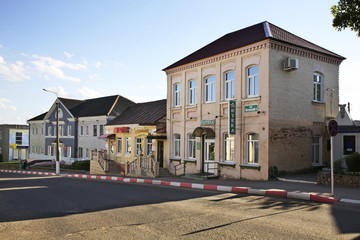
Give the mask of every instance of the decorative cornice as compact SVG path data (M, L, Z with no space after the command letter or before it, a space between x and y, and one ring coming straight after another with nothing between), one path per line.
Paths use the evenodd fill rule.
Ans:
M169 75L179 72L191 69L220 61L230 58L238 56L244 54L252 52L257 50L264 49L269 46L269 42L267 41L263 41L246 48L241 48L233 50L220 54L194 62L171 69L166 71L166 74Z
M278 40L267 39L269 40L262 41L256 44L251 45L246 47L233 50L207 58L184 65L165 71L167 75L169 75L191 69L210 64L230 58L249 53L259 50L268 48L307 58L331 64L338 65L343 61L338 58L329 56L325 54L319 53L313 50L308 49L300 47L277 41Z

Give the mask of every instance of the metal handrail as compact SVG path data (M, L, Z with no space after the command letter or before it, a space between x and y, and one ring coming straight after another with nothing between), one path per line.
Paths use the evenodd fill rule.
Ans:
M205 162L205 163L207 166L207 170L206 175L208 179L209 175L215 175L216 170L219 171L219 169L218 164L220 163L213 161L215 162ZM209 168L209 164L214 164L217 166L215 167ZM209 170L209 169L214 170L215 170L214 173L210 173Z
M184 176L186 173L186 162L185 161L182 163L180 163L176 165L174 165L175 175L176 177L177 175L176 176L177 168L178 167L184 166L183 167L178 169L179 170L184 169Z

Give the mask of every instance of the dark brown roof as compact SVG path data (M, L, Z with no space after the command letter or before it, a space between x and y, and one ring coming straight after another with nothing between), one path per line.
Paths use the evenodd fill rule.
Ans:
M312 50L321 53L344 60L345 58L297 36L266 21L265 21L243 29L227 34L182 59L167 67L163 69L163 71L183 65L192 62L216 55L225 52L245 46L254 43L267 39L272 39L290 44L296 46Z
M130 106L134 105L135 103L119 95L112 95L114 96L109 96L91 99L83 100L79 100L60 98L59 99L64 106L69 110L74 117L102 116L107 115L117 115L121 113L125 109Z
M128 124L151 125L156 125L159 120L166 116L166 98L161 100L153 101L151 102L139 103L128 108L120 115L108 123L107 125L119 125Z
M46 111L45 113L43 113L35 117L28 120L28 121L32 121L43 120L47 113Z

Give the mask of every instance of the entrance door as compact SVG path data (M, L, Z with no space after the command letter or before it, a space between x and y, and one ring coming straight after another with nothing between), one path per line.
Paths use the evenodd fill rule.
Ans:
M162 141L157 141L157 162L159 162L159 167L163 168L163 148L164 142Z
M209 173L215 173L215 140L213 139L205 139L204 150L204 167L203 165L204 172Z

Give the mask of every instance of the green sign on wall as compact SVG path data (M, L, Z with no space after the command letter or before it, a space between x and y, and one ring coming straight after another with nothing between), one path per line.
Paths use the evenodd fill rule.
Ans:
M229 135L235 135L236 133L236 101L232 100L229 100L228 107L228 117L229 121L228 125L229 127L228 131Z
M252 105L245 105L245 107L244 111L247 112L257 112L258 110L258 105L256 104Z

